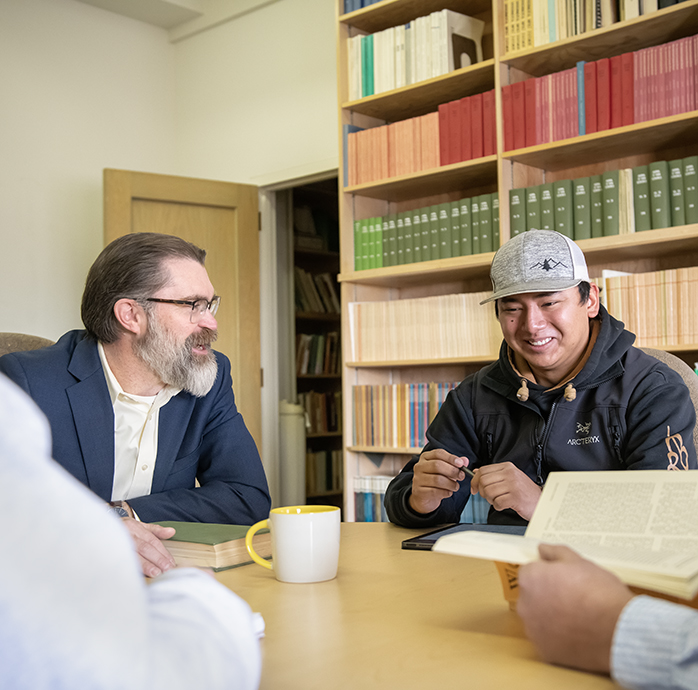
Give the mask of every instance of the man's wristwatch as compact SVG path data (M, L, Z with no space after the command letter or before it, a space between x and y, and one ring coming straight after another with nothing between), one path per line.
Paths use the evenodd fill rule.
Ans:
M124 501L113 501L108 503L109 509L111 511L117 516L123 518L131 517L129 513L124 506Z

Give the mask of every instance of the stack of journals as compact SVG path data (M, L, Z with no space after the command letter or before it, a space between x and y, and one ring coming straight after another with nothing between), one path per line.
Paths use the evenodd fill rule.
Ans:
M336 375L340 374L339 349L339 334L335 330L327 333L311 334L298 333L296 337L296 375Z
M556 230L576 240L678 226L698 222L698 155L670 161L659 161L629 169L610 171L594 176L553 182L510 191L510 215L512 236L531 229Z
M485 23L480 20L447 9L443 9L418 18L405 25L393 26L373 34L352 36L348 41L349 100L354 100L402 87L451 72L482 61L481 39Z
M681 0L621 0L617 3L606 0L581 0L571 3L561 0L554 0L542 2L525 2L521 0L508 0L504 3L505 17L505 53L513 52L543 45L582 34L600 28L607 27L618 21L622 21L648 14Z
M341 493L343 489L342 450L324 450L315 452L311 451L306 451L306 491L308 496L314 496L331 493Z
M447 394L457 386L458 382L369 385L354 386L352 390L354 413L353 443L355 446L403 449L410 448L414 449L421 448L426 442L426 430L446 398Z
M341 391L324 393L312 391L302 393L298 393L298 402L304 409L306 420L306 430L309 435L316 435L342 431L342 400Z
M695 316L698 309L698 266L638 274L630 274L606 270L602 271L602 297L609 312L624 323L626 328L637 335L637 345L644 347L657 347L687 344L692 345L698 342L698 323Z
M355 522L389 522L384 507L384 498L387 486L394 477L378 475L372 476L354 476L353 483L355 506Z
M489 193L403 212L354 221L354 232L355 270L362 270L494 251L499 245L499 199L497 193Z
M501 330L491 304L481 306L480 302L490 296L490 292L443 295L431 297L378 302L356 302L348 304L350 359L355 362L373 362L440 359L474 357L495 358L501 342Z
M537 145L691 111L696 107L695 84L697 73L696 60L698 36L691 36L673 42L591 62L580 61L575 68L502 86L502 102L505 151Z

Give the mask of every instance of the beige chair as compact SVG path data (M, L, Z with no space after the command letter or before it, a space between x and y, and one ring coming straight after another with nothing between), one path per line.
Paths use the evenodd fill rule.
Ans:
M51 340L37 336L18 333L0 332L0 356L13 352L25 351L38 349L55 344Z
M679 374L685 382L698 417L698 377L691 367L678 357L666 351L642 347L641 350L647 354L661 361ZM695 426L693 433L694 443L698 450L698 425Z

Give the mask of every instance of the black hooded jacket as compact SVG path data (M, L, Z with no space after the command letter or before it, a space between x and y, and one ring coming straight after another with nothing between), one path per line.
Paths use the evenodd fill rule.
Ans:
M571 381L577 397L569 401L562 385L549 390L528 381L528 400L516 398L523 382L510 363L508 345L503 341L498 360L465 379L448 397L427 431L427 443L423 451L442 448L455 455L468 457L471 469L493 463L511 462L541 487L551 471L647 469L697 469L694 441L695 410L686 387L679 375L664 364L632 346L636 337L602 307L599 314L600 326L595 344L583 368ZM385 497L385 506L391 522L410 527L424 527L459 521L461 513L470 495L469 478L462 482L459 490L432 513L421 515L412 510L407 502L411 488L416 455L390 484ZM527 524L512 510L498 512L491 508L487 522Z

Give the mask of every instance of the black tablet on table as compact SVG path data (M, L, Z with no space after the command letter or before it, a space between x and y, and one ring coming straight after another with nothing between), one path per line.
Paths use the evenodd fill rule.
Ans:
M419 535L407 539L402 542L402 549L423 550L431 550L437 539L443 536L457 532L469 530L524 535L527 526L519 525L500 525L461 523L459 524L451 525Z

